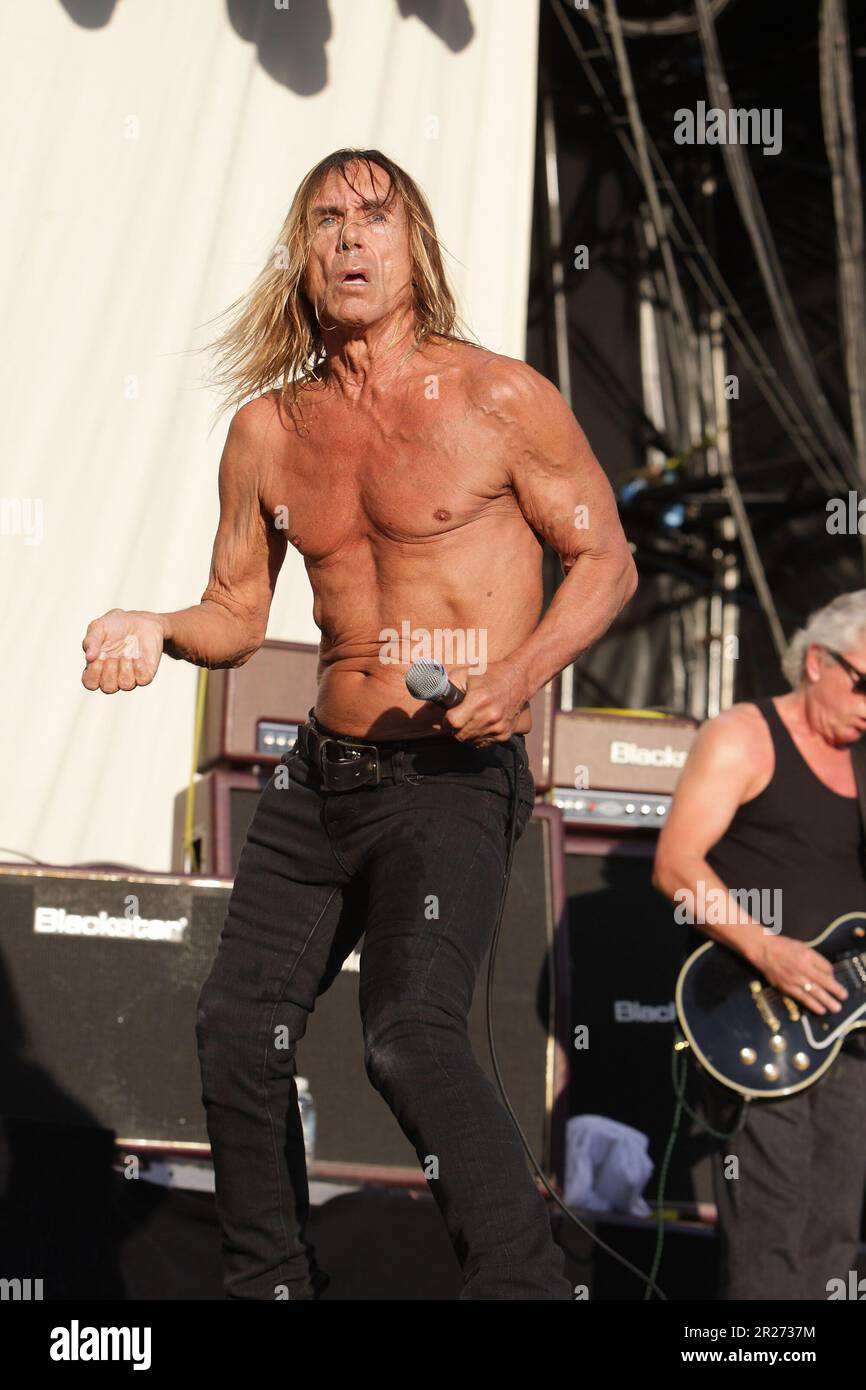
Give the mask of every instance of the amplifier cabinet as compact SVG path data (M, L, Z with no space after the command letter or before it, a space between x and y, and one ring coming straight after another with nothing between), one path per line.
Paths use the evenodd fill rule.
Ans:
M261 771L255 772L233 768L212 768L193 784L192 846L196 856L193 861L199 873L211 877L232 879L236 872L243 843L262 790L271 774ZM176 794L174 802L171 866L172 872L180 874L187 870L185 843L187 800L188 793L186 789Z
M196 1001L216 952L231 888L230 879L73 870L0 865L0 978L6 1037L0 1083L0 1114L110 1129L130 1151L208 1152L195 1034ZM561 1176L566 1113L569 1018L562 819L555 807L538 807L517 845L497 955L494 988L494 1038L505 1085L520 1123L545 1171ZM425 1184L414 1151L366 1075L358 997L358 956L352 955L317 1004L297 1056L298 1072L308 1078L317 1114L316 1175L390 1179ZM470 1015L469 1030L476 1057L495 1086L487 1039L484 959ZM236 787L233 794L257 797L259 792Z
M651 883L656 839L633 834L607 837L571 829L566 836L565 868L572 975L572 1028L587 1030L575 1036L571 1054L569 1114L601 1114L628 1125L649 1136L649 1154L656 1168L647 1191L654 1194L674 1116L675 1102L672 1080L672 1053L676 1024L674 985L688 946L688 928L674 922L674 907ZM666 1202L686 1207L712 1201L711 1183L705 1159L706 1142L684 1114L666 1182Z
M6 1035L0 1092L0 1113L115 1130L120 1139L169 1143L179 1148L206 1143L194 1030L197 995L210 967L225 914L231 883L212 879L3 865L0 869L0 962Z

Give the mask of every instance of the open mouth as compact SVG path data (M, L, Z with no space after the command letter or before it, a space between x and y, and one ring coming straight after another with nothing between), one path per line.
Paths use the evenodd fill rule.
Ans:
M360 269L354 269L346 272L341 278L341 284L364 284L368 283L368 277L366 272Z

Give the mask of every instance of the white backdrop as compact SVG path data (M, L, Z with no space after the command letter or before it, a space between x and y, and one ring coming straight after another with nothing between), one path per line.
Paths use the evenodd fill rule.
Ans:
M0 304L4 326L0 540L4 656L0 711L3 783L0 844L55 864L108 859L159 871L169 868L172 800L189 776L197 669L165 658L152 687L110 696L83 690L81 641L88 621L112 606L168 611L197 602L205 586L217 514L217 467L229 417L207 433L216 398L202 383L210 360L190 352L214 335L205 324L249 285L269 253L300 177L324 154L344 145L380 147L418 179L430 199L461 310L482 343L512 356L523 355L534 148L538 0L293 0L287 11L258 0L29 0L0 9L4 213L0 233ZM280 576L268 636L316 642L311 593L300 557L290 550Z

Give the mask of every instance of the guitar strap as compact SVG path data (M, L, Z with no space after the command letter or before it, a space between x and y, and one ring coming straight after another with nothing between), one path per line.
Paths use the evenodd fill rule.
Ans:
M860 814L862 832L860 846L860 854L861 866L866 876L866 738L862 738L851 747L852 764L857 788L857 796Z
M861 824L860 861L863 874L866 879L866 735L852 746L851 753L856 785ZM846 1046L861 1049L866 1056L866 1031L861 1031L858 1027L847 1039Z

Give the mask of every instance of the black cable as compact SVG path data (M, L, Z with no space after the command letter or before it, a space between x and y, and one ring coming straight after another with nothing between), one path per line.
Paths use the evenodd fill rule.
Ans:
M746 1121L749 1101L745 1096L741 1096L737 1121L733 1129L729 1131L723 1131L715 1129L706 1118L691 1109L685 1100L685 1083L679 1091L676 1073L676 1061L677 1053L676 1048L672 1053L672 1073L674 1089L682 1108L700 1127L714 1138L725 1139L733 1138L743 1130ZM687 1058L684 1051L684 1064L682 1079L684 1084L687 1065Z
M742 1099L738 1120L734 1129L728 1132L716 1130L705 1119L694 1112L685 1101L686 1076L688 1060L685 1050L676 1045L684 1040L681 1033L677 1033L674 1046L671 1051L672 1081L676 1102L673 1120L660 1171L656 1202L657 1237L655 1250L649 1278L655 1280L662 1258L665 1231L663 1212L664 1188L678 1133L683 1109L703 1129L714 1137L724 1139L735 1137L744 1127L746 1115L746 1099ZM683 1064L680 1076L677 1075L677 1059L681 1054ZM647 1299L649 1292L649 1285L644 1295Z
M602 1250L647 1285L647 1292L654 1291L659 1299L667 1302L667 1297L654 1280L610 1246L576 1216L561 1199L549 1182L531 1147L508 1098L496 1053L493 1030L493 983L495 962L516 836L517 812L519 801L519 775L521 768L519 747L516 739L512 745L514 783L507 855L501 896L489 954L486 995L487 1033L492 1063L498 1087L504 1104L512 1120L531 1163L549 1194L571 1222Z
M650 1279L655 1279L658 1273L663 1253L665 1228L664 1223L664 1190L669 1167L679 1130L683 1098L674 1081L674 1089L677 1101L669 1137L659 1174L656 1202L656 1244L649 1275ZM644 1295L644 1300L649 1298L649 1284ZM672 1055L675 1060L677 1055L674 1049Z

